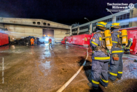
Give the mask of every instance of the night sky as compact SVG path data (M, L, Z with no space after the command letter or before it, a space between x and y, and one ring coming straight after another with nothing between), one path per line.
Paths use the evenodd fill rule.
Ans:
M88 21L83 18L86 17L91 21L92 20L94 20L111 14L105 10L107 9L105 8L109 8L111 7L107 6L107 3L137 3L137 0L0 0L0 17L5 17L22 18L34 18L45 19L49 20L66 24L70 25L74 23L80 23L80 24L88 22Z

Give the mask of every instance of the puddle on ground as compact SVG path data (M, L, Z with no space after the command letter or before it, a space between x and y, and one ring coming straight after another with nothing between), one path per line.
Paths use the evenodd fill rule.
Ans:
M51 55L50 50L48 50L46 49L43 54L45 58L46 57L51 57Z
M0 51L7 50L9 49L9 45L5 46L1 46L0 48Z
M40 58L41 59L45 59L45 55L41 55Z
M2 57L10 55L9 53L0 53L0 57Z
M45 75L43 76L46 76L51 73L51 68L50 70L51 66L51 62L50 61L46 61L46 62L43 63L42 61L39 65L40 74L41 73Z
M51 68L50 61L46 61L45 63L41 63L42 67L45 69L50 69Z
M66 45L66 49L68 49L68 45Z

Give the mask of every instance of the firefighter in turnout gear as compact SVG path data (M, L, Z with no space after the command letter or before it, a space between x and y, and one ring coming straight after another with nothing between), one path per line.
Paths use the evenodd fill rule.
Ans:
M50 37L49 42L49 46L51 49L52 45L52 39Z
M34 40L35 42L34 38L31 38L30 41L31 45L34 45Z
M100 84L104 86L105 87L107 87L108 83L108 63L110 60L110 59L109 55L108 55L105 47L103 46L102 41L102 36L101 31L102 33L105 29L106 31L106 24L108 23L102 22L98 22L96 26L96 29L95 29L93 38L91 40L91 47L93 51L92 56L92 67L91 69L92 77L91 81L93 89L98 89L99 85Z
M112 38L112 42L113 44L112 51L110 57L110 62L109 75L109 79L113 82L117 79L115 78L119 78L119 80L122 76L123 66L122 56L123 54L122 43L118 41L120 41L119 37L119 33L120 23L112 23L111 27L112 35L111 34Z
M130 54L130 47L132 46L132 42L130 38L128 41L128 45L126 46L124 50L125 50L125 54Z

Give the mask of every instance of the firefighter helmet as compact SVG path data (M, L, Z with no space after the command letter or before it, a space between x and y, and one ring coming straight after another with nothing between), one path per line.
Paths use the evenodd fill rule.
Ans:
M111 28L120 28L120 23L112 23L111 26Z
M96 24L97 26L106 27L107 23L102 21L100 22L99 22Z
M107 29L106 28L107 23L102 21L100 23L99 21L96 25L96 30L100 29L101 30L103 31Z

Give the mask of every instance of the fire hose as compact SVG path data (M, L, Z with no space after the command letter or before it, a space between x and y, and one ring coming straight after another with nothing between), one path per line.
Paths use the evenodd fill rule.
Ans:
M87 55L84 61L84 62L77 72L64 84L61 88L57 90L57 92L61 92L75 79L73 78L77 78L76 77L80 72L82 70L86 63L86 61L88 57L88 47L87 49Z

